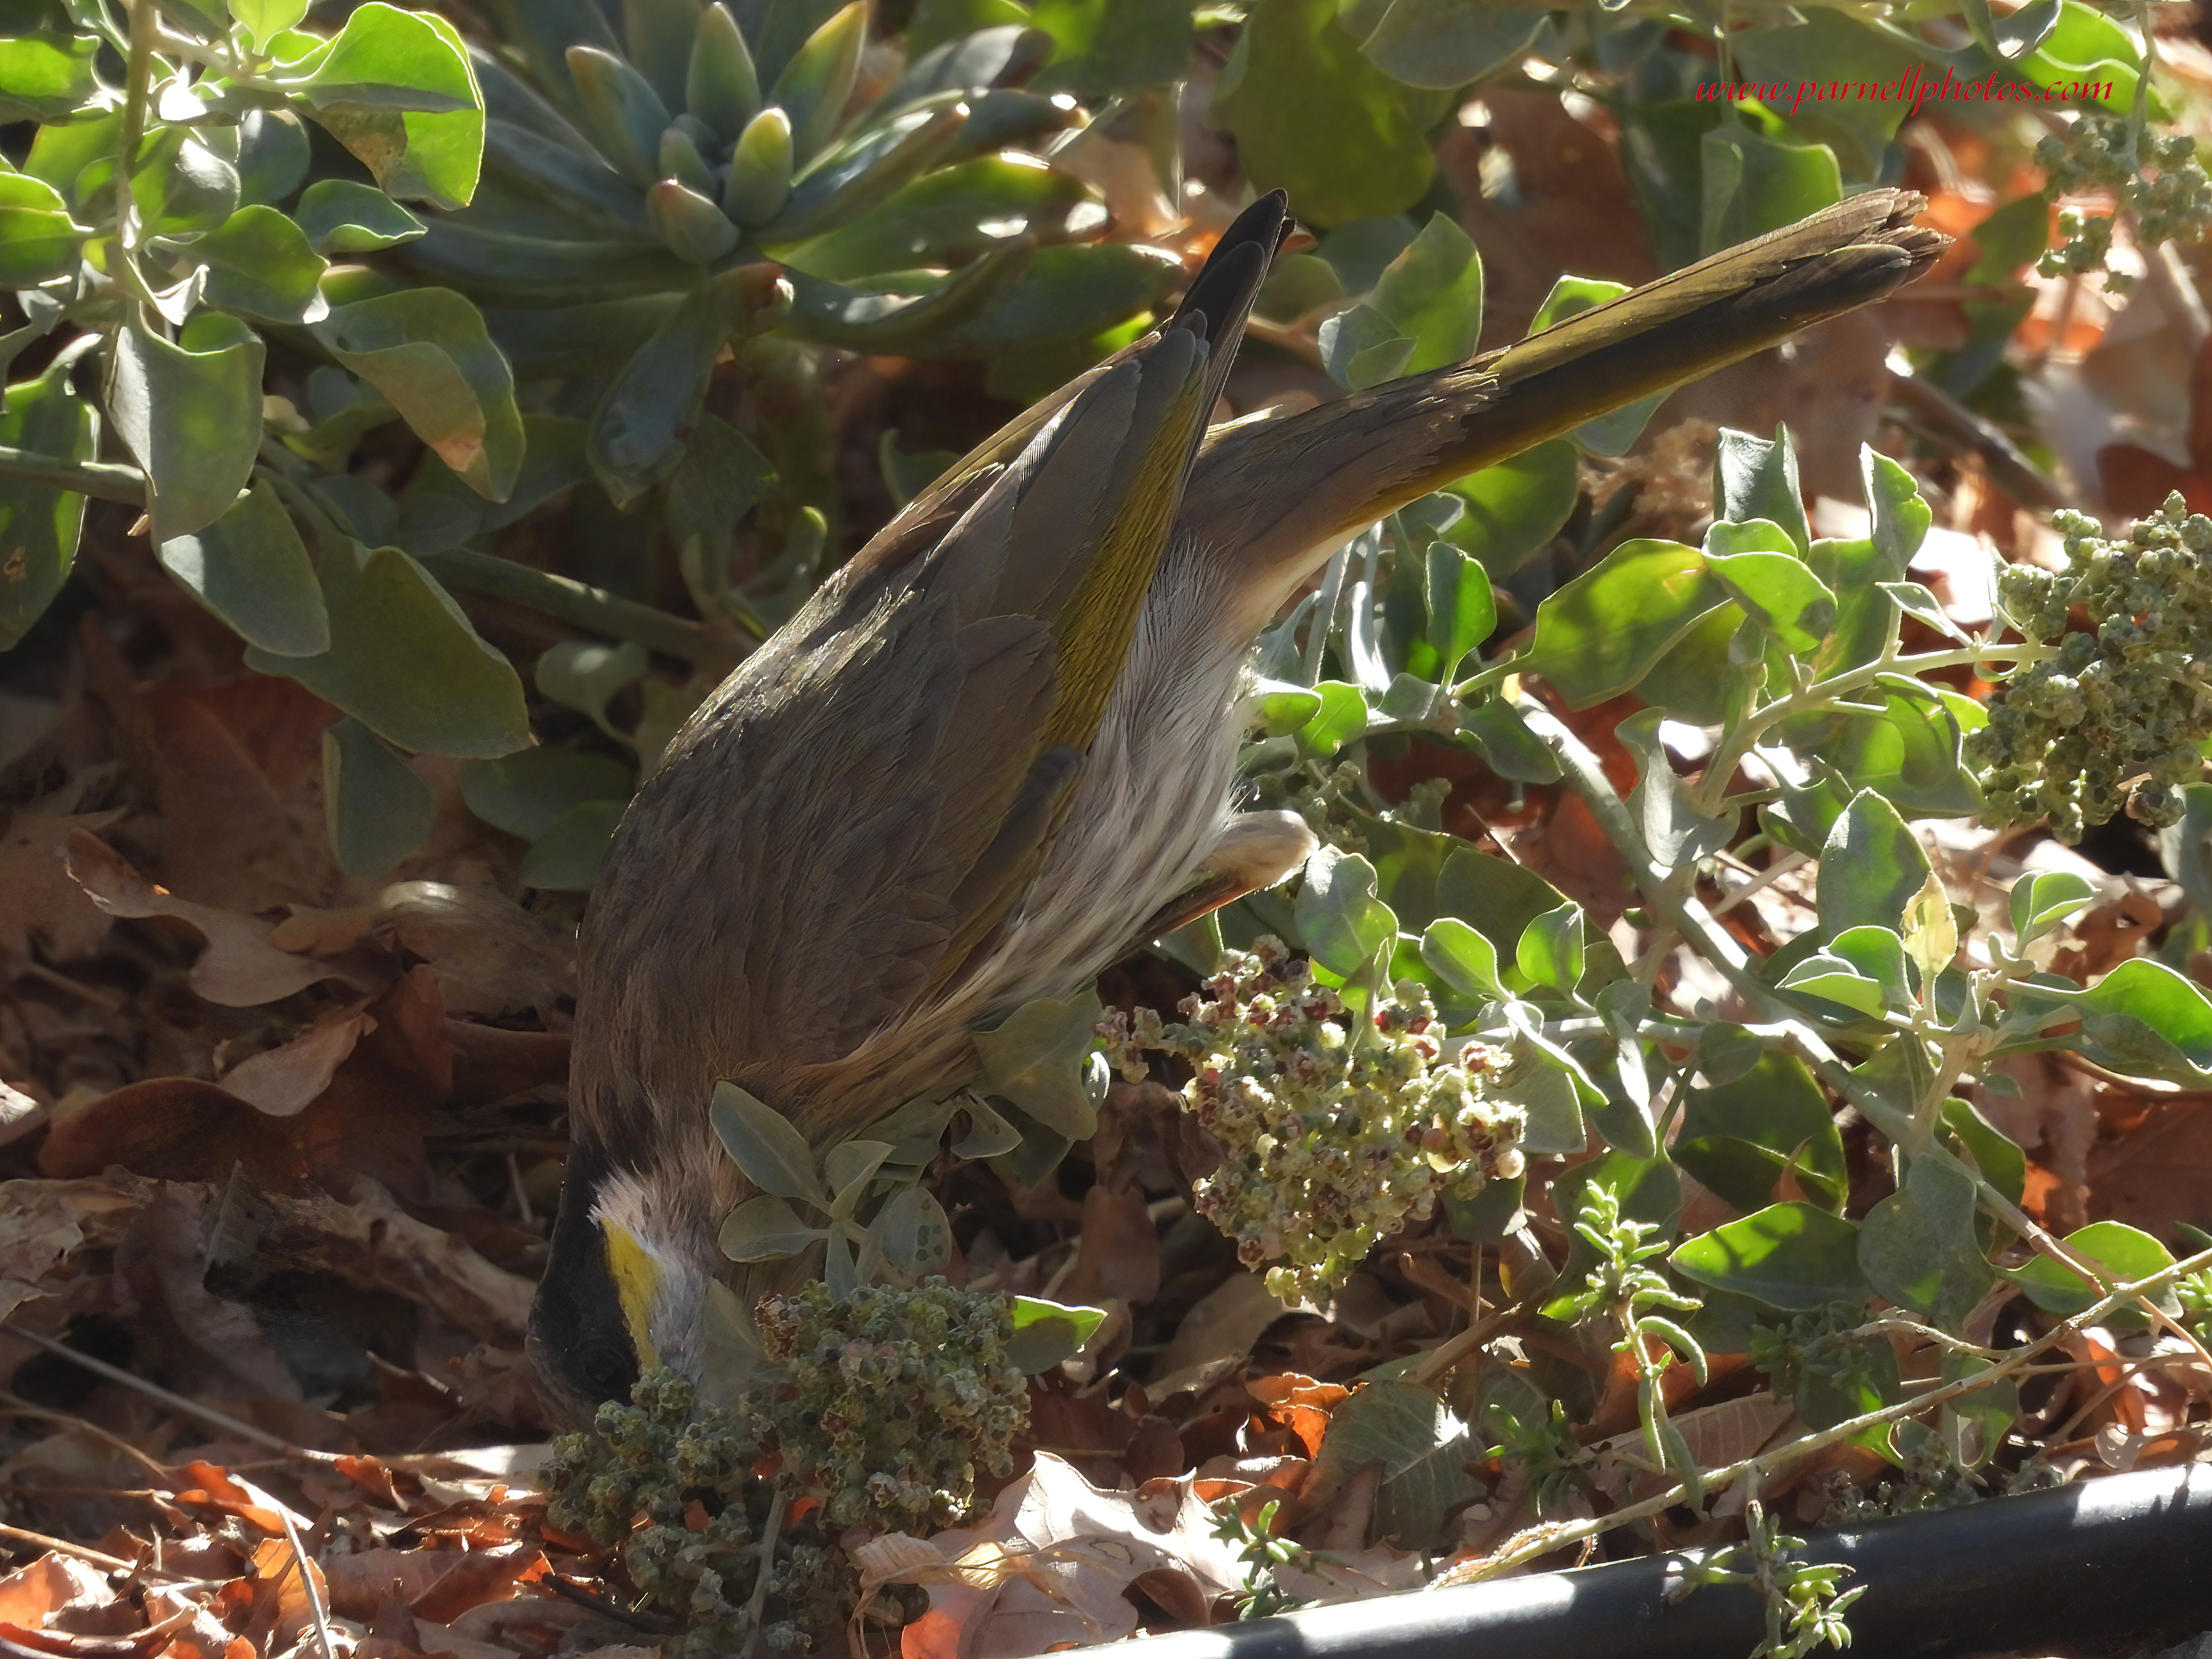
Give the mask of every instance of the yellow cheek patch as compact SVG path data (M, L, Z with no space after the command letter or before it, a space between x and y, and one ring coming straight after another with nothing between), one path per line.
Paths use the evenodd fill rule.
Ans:
M650 1333L650 1318L659 1274L652 1255L627 1228L611 1220L602 1220L601 1226L606 1243L609 1263L625 1322L630 1333L641 1370L654 1368L659 1362Z

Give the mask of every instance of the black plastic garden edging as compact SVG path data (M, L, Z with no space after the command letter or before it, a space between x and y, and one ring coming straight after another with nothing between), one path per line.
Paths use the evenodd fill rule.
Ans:
M1923 1659L2025 1650L2037 1654L2105 1653L2212 1629L2212 1466L2195 1465L2091 1479L2063 1488L1808 1535L1802 1559L1848 1565L1844 1586L1866 1589L1847 1613L1856 1653L1875 1659ZM1705 1585L1669 1601L1668 1589L1698 1552L1322 1607L1288 1616L1148 1638L1127 1650L1133 1659L1742 1659L1764 1637L1762 1601L1748 1586Z

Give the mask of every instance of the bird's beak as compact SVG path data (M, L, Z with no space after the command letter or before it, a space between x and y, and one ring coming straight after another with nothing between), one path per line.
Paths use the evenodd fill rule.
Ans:
M653 1256L629 1229L614 1220L602 1218L600 1224L605 1241L608 1265L616 1286L618 1300L641 1371L654 1369L661 1363L651 1332L652 1312L656 1304L661 1280L661 1268Z

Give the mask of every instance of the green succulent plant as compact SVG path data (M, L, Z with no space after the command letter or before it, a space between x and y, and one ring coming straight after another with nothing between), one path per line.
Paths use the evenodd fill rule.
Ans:
M487 108L484 181L465 210L442 214L379 262L397 277L449 286L478 301L520 377L584 372L599 381L583 448L592 471L619 506L671 477L683 458L715 358L734 335L897 356L979 356L1090 337L1147 311L1175 279L1176 261L1154 249L1095 240L1109 222L1095 191L1025 150L1085 119L1073 99L1024 90L1054 50L1043 31L1008 24L944 41L903 65L868 37L866 6L795 0L732 9L691 0L630 0L617 32L594 6L499 6L504 46L474 58ZM747 367L776 373L775 353L761 351Z
M1026 89L1058 51L1053 34L1015 22L952 35L920 51L871 34L864 4L631 0L615 22L594 0L495 4L465 23L368 0L334 33L306 30L300 0L202 0L126 10L94 0L37 0L10 9L0 46L0 119L34 124L0 149L0 280L21 322L0 331L0 368L24 361L0 408L0 526L16 553L0 583L0 650L21 641L68 580L90 495L138 506L161 563L246 643L248 667L297 679L344 714L325 752L331 836L341 866L363 878L389 871L421 844L435 814L410 756L459 757L471 809L532 844L523 878L534 887L586 888L636 769L684 713L673 692L649 688L642 732L610 720L610 700L645 677L652 652L725 665L793 611L827 568L838 508L823 370L829 351L1018 361L1032 349L1100 356L1164 297L1181 267L1159 249L1099 240L1110 224L1097 191L1035 153L1087 120L1072 94ZM556 646L534 665L538 693L589 716L607 739L598 754L533 750L522 668L476 631L456 592L518 601L600 637ZM570 535L592 587L500 558L491 543L534 507L586 482ZM397 421L428 447L379 483L356 464L364 439ZM663 532L701 622L645 605ZM890 452L912 489L931 462Z

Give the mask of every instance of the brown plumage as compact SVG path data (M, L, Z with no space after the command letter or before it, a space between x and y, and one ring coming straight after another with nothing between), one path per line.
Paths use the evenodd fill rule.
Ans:
M1474 362L1388 383L1295 416L1203 428L1286 220L1279 195L1255 204L1224 238L1170 322L1031 410L954 467L839 572L695 714L632 805L612 845L584 925L571 1107L574 1148L532 1338L550 1395L574 1408L622 1389L643 1351L697 1373L706 1364L702 1311L721 1261L714 1233L742 1184L707 1127L706 1101L716 1080L738 1082L825 1147L916 1095L949 1093L975 1073L970 1033L1035 997L1072 994L1194 889L1215 902L1295 868L1310 837L1289 815L1232 813L1233 698L1255 633L1346 534L1451 479L1893 291L1930 263L1945 239L1910 224L1920 198L1876 191L1663 279ZM649 1306L624 1319L609 1268L604 1222L624 1228L657 1270Z

